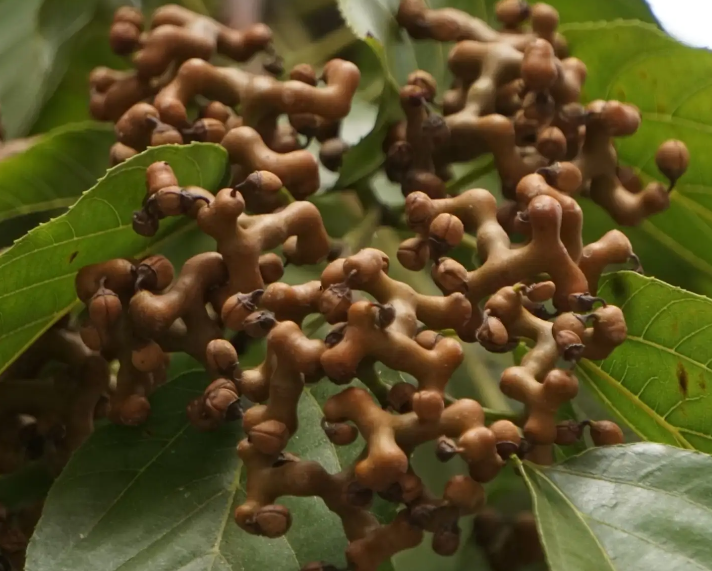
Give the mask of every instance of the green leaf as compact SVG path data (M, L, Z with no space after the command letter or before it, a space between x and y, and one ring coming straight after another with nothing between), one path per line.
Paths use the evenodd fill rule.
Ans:
M23 215L70 206L86 190L95 184L109 166L109 150L115 139L111 126L98 123L87 122L68 125L47 134L25 152L0 161L0 222Z
M663 180L653 161L657 145L670 138L682 139L687 145L691 155L690 168L671 195L671 206L667 212L654 216L635 229L626 230L648 273L689 289L712 294L712 251L706 245L712 236L712 170L704 158L712 142L712 107L709 103L712 93L708 77L712 59L712 52L683 46L651 25L633 22L565 26L572 53L587 63L589 73L584 89L586 99L606 98L623 100L638 105L642 114L642 123L637 135L616 140L620 161L639 170L646 180ZM614 225L598 207L586 203L585 208L585 240L595 240Z
M450 193L457 194L461 193L472 188L484 188L489 190L501 198L500 193L501 181L494 167L494 163L491 155L484 155L472 161L452 165L453 175L453 179L446 184Z
M562 31L568 39L568 34L566 24L606 20L609 21L621 19L628 20L637 20L650 23L657 24L656 20L645 0L597 0L593 2L582 2L578 0L549 0L545 3L552 5L558 10L561 23L564 25ZM496 0L486 0L491 7L496 3Z
M389 127L400 119L402 113L399 100L398 83L392 76L389 69L383 45L373 38L367 37L363 41L370 49L379 63L383 76L383 87L379 102L379 108L374 127L370 133L349 149L344 156L338 179L334 185L335 189L343 189L348 187L378 170L386 159L382 147Z
M356 36L362 39L373 38L385 47L389 48L389 43L396 41L400 31L394 17L399 5L399 0L371 0L361 3L350 0L337 0L337 6L348 27L353 31Z
M134 428L106 425L99 427L68 464L49 494L44 514L28 551L27 571L95 571L98 561L103 571L198 569L296 571L309 561L327 560L340 566L346 544L339 519L317 498L280 498L293 514L293 526L285 537L272 540L247 534L234 523L232 516L235 506L244 500L244 475L234 447L242 436L237 422L212 433L200 433L188 424L184 410L189 400L201 394L208 381L203 369L189 359L181 357L174 361L169 382L153 395L151 419L142 427ZM325 382L304 392L299 407L300 426L298 436L292 439L289 450L304 459L318 461L331 472L338 471L342 465L355 459L359 447L333 447L320 428L321 401L339 388ZM260 355L253 354L246 364L255 365Z
M348 27L361 39L373 38L383 46L386 68L394 77L397 85L405 84L407 75L416 69L427 69L437 78L445 75L445 47L439 44L429 51L417 50L417 43L409 37L405 31L400 29L395 19L400 0L337 0L337 5ZM433 51L437 54L433 58Z
M181 359L172 369L171 381L156 392L152 400L152 416L144 427L130 428L107 424L97 428L85 445L75 454L50 491L42 518L28 550L27 569L37 571L45 569L78 571L97 567L97 562L108 571L124 565L124 569L177 569L192 562L202 562L205 568L222 565L217 547L230 518L228 511L239 478L238 461L234 448L238 438L238 425L230 425L215 433L200 433L189 426L185 413L186 402L200 394L206 385L206 376L201 368L187 359ZM159 566L153 559L158 557L165 558ZM177 539L182 549L175 549Z
M194 143L186 146L168 146L153 148L112 169L65 214L34 229L0 255L0 371L4 369L36 338L75 304L74 278L77 271L85 265L117 257L134 256L156 247L180 229L191 227L187 220L179 218L164 220L155 238L147 239L133 232L131 225L132 213L139 208L145 193L145 169L155 161L169 161L182 185L199 185L209 190L217 190L225 183L228 172L227 152L219 145Z
M627 341L602 362L581 361L577 369L577 376L643 439L712 453L712 427L709 420L712 414L712 370L709 366L712 359L712 300L669 285L656 279L644 277L632 272L620 272L603 277L599 293L607 301L622 308L628 328Z
M0 505L11 511L30 505L43 499L49 490L54 480L49 468L43 461L36 461L12 473L0 475Z
M578 0L548 0L546 3L556 8L563 24L594 21L623 19L638 20L651 23L657 23L647 3L643 0L597 0L593 2L582 2ZM496 26L495 9L498 0L438 0L429 2L431 7L440 7L447 6L463 10Z
M103 66L115 69L126 69L129 63L126 59L115 55L110 48L108 36L111 23L111 14L104 9L90 24L78 34L73 42L66 72L57 87L42 107L36 120L32 126L31 133L42 133L68 123L83 121L91 119L89 111L90 90L88 84L88 76L95 67Z
M61 0L0 0L0 83L0 104L2 108L2 119L9 137L21 136L27 132L48 96L54 91L67 68L68 54L74 36L90 22L99 0L75 0L68 2Z
M176 236L168 242L162 244L155 252L162 255L169 259L174 268L181 268L192 257L206 251L216 250L217 245L214 239L206 234L195 225Z
M343 191L336 193L325 193L315 196L311 200L319 210L325 225L328 235L334 238L343 239L350 232L358 233L362 226L366 227L363 231L371 235L373 228L368 219L364 220L364 209L356 194L352 192ZM320 279L321 269L317 269L314 279Z
M387 82L383 96L384 101L379 110L373 130L347 152L344 157L338 180L334 185L334 189L344 189L367 177L380 168L385 161L385 154L382 149L383 143L386 137L388 129L398 119L400 112L397 96L398 92Z
M636 444L593 449L560 465L545 467L524 463L521 468L533 500L540 536L552 571L661 571L709 569L712 561L712 544L709 540L709 530L712 523L712 491L709 474L712 469L712 456L651 443Z

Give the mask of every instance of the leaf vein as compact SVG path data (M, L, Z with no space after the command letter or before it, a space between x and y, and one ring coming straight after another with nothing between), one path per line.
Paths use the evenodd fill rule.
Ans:
M627 387L622 385L588 360L584 360L579 362L577 369L588 383L610 409L617 413L620 417L624 419L631 429L643 439L648 439L647 435L643 433L635 426L628 421L626 417L620 410L599 388L586 369L591 369L600 371L599 377L605 381L608 385L618 390L622 396L631 402L662 428L672 435L676 442L683 448L691 449L695 448L688 441L681 436L678 428L668 423L663 419L649 406L643 401L630 392Z
M225 493L225 490L221 490L207 499L178 520L161 534L130 557L113 570L115 571L119 571L127 566L135 559L155 545L184 523L189 520L197 514L220 495Z
M661 551L675 555L677 554L668 550L668 549L663 548L662 544L655 542L643 536L621 528L611 523L594 517L589 514L584 514L585 518L615 530L623 534L637 539L652 546L657 548ZM689 562L694 564L698 569L707 570L712 569L712 568L703 566L698 562L689 558L689 557L683 555L682 558Z
M158 453L138 471L136 475L108 506L104 511L95 521L90 527L83 539L87 539L100 523L125 495L137 482L140 478L170 447L177 440L185 433L189 425L187 422L176 434L174 437L169 440L159 453ZM68 542L68 544L62 552L58 555L57 560L65 553L74 546L76 542Z
M635 297L641 292L651 285L652 285L653 282L647 282L644 284L632 293L619 307L622 311L631 300Z
M672 350L676 351L684 342L688 340L692 337L712 327L712 323L709 323L697 329L691 333L681 338L678 342L672 349Z
M571 510L578 519L585 523L583 516L579 511L559 489L542 473L535 469L531 469L534 475L539 477L545 481L558 495L560 495L564 502ZM616 571L606 552L603 548L595 534L586 526L593 541L600 551L607 566L612 571ZM526 469L521 469L522 467L520 463L520 469L531 492L534 502L535 514L538 503L538 499ZM544 541L543 535L540 533L541 540Z
M640 343L657 349L662 352L667 353L684 360L703 369L708 373L712 373L712 369L700 362L696 361L692 358L677 351L655 342L636 335L628 335L627 340Z

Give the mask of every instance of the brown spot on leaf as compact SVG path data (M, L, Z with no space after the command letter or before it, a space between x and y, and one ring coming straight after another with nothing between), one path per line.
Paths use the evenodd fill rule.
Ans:
M69 262L70 264L75 260L79 253L78 251L74 251L69 257Z
M646 80L648 77L648 75L646 71L642 70L639 73L640 78L644 80Z
M688 374L684 366L681 362L678 362L677 369L677 373L678 384L681 392L686 399L688 395Z

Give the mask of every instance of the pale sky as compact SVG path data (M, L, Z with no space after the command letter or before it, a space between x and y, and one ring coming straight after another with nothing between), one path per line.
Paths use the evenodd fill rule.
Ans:
M698 47L704 47L712 49L712 28L710 24L712 20L712 0L648 0L648 3L658 20L668 33L683 42Z

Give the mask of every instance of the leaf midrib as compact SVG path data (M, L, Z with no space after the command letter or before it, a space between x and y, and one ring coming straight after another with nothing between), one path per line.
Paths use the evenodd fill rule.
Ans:
M613 565L607 553L592 530L586 524L584 516L554 484L553 482L535 468L531 467L532 470L535 475L540 477L562 498L564 502L580 521L601 553L610 571L618 571ZM516 460L518 466L532 497L534 511L538 516L538 509L539 497L528 474L528 465ZM540 538L549 562L551 564L546 548L546 539L541 532L539 522L537 526Z
M138 481L151 466L170 449L173 444L182 436L190 425L186 422L183 426L161 449L153 458L138 470L133 478L106 508L100 516L91 524L89 529L80 540L84 540L88 539L98 526L117 504ZM59 561L69 551L77 545L78 541L73 542L69 542L61 552L55 557ZM187 374L196 372L196 370L191 370L183 373L174 379ZM122 565L131 560L125 561Z
M27 205L13 207L3 212L0 210L0 222L34 213L63 208L70 206L77 200L77 195L64 198L60 198L39 202L37 202Z
M229 566L229 563L222 553L220 549L227 526L237 492L240 488L240 480L244 463L240 460L229 489L229 501L226 502L226 507L221 524L219 527L213 547L214 556L210 568L212 570L219 556L222 557Z
M221 524L218 529L217 537L212 550L214 557L210 569L212 569L218 556L224 557L218 549L224 535L237 491L240 489L240 481L243 464L240 460L231 485L227 490L221 490L206 500L185 516L175 523L172 527L120 564L114 571L120 571L158 542L166 537L178 527L200 512L205 506L227 491L229 497ZM138 481L145 472L164 454L170 449L174 442L179 439L191 426L187 421L183 426L174 436L167 440L159 452L148 462L138 470L129 470L136 473L134 477L116 497L91 526L81 540L86 540L96 529L101 522L125 495ZM191 368L183 371L168 383L174 383L184 376L205 372L200 368ZM56 556L57 561L75 546L78 542L67 544L64 550ZM74 477L84 477L88 474L81 474ZM214 474L209 477L214 477L218 474Z
M75 298L74 302L63 308L39 319L32 323L33 326L47 319L48 323L43 327L22 346L16 351L15 355L0 367L0 374L6 370L14 361L63 315L70 312L81 304L80 300ZM196 225L195 221L191 221L182 225L159 241L153 243L147 248L135 256L142 257L160 248L167 243L176 238L193 229ZM13 335L24 328L16 328L7 335Z
M617 406L608 399L598 388L591 375L596 375L603 380L610 386L617 390L620 394L661 427L671 434L681 447L688 449L695 449L680 433L677 427L670 424L638 397L629 391L627 387L619 382L592 362L585 359L580 361L577 367L589 385L606 404L612 410L616 412L637 435L644 439L648 436L641 432L639 428L631 423L625 415L621 413Z

